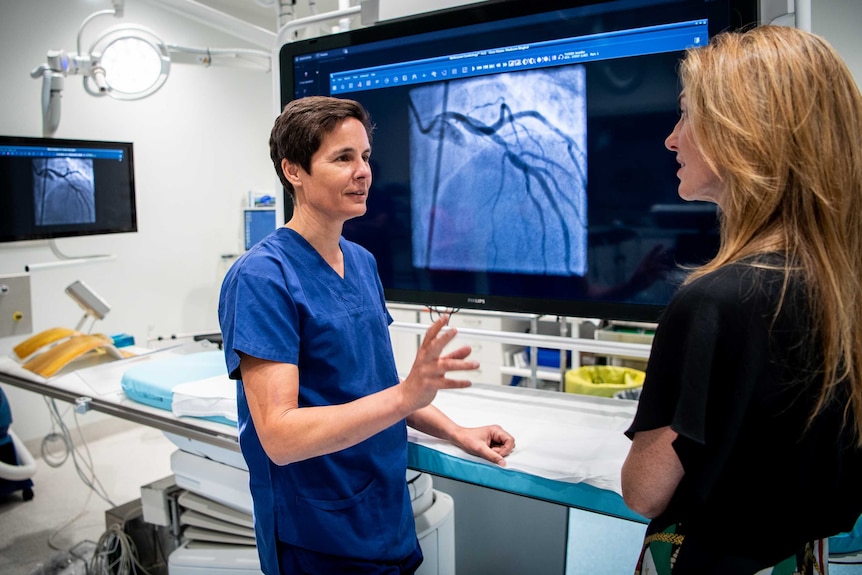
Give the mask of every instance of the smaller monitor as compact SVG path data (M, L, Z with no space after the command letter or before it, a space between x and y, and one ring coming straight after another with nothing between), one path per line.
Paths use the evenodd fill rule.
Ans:
M120 142L0 136L0 242L9 242L137 231L133 147L132 143Z
M276 229L276 219L275 208L246 208L244 215L244 246L246 250L250 249L253 245L271 233Z

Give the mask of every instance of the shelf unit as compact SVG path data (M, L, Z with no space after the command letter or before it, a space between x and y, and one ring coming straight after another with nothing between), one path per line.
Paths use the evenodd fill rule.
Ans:
M648 342L611 340L582 337L582 325L595 326L595 319L569 318L470 310L452 315L451 324L458 329L459 335L453 343L457 346L470 345L474 350L471 356L479 361L482 367L473 377L478 382L506 384L515 376L525 378L525 387L557 388L561 392L564 388L564 375L567 370L580 366L584 355L606 357L618 360L643 362L648 358L651 346ZM395 321L390 327L399 372L406 375L412 365L420 340L431 321L429 310L421 306L391 303L387 305ZM553 349L561 351L561 359L565 359L564 353L571 350L571 364L562 361L559 369L539 366L537 360L539 349ZM530 364L527 368L507 364L507 355L522 349L530 349ZM555 331L560 335L554 335L548 331Z

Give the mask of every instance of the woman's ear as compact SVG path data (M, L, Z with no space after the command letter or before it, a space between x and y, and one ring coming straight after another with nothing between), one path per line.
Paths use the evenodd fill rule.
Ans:
M289 162L285 157L281 161L281 169L286 179L295 187L301 183L299 177L299 171L302 169L297 164Z

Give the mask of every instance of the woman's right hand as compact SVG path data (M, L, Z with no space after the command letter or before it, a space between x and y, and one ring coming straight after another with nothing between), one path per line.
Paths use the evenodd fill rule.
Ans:
M421 343L409 375L401 384L404 400L411 412L426 406L433 401L438 390L443 389L465 388L471 386L471 381L464 379L454 379L447 377L447 372L477 370L480 363L466 359L472 351L470 346L463 346L445 355L441 355L445 347L453 340L457 333L456 328L447 328L450 315L444 314L429 327Z

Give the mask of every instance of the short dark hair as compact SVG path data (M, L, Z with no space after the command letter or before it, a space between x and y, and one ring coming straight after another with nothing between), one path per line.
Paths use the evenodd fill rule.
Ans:
M348 118L356 118L364 125L370 142L373 130L373 125L367 112L361 104L353 100L321 96L310 96L294 100L286 104L281 114L276 118L269 140L271 158L280 181L293 198L294 190L282 171L282 158L297 164L310 174L312 157L318 150L324 137L334 130L339 123Z

